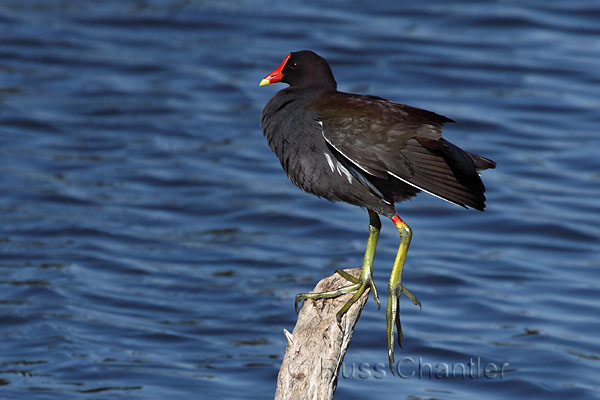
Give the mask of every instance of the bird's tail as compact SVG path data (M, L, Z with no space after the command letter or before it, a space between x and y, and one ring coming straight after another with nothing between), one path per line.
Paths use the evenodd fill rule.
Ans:
M479 171L488 169L492 169L496 167L496 163L492 160L479 155L473 153L467 152L469 155L473 160L474 161L476 170Z

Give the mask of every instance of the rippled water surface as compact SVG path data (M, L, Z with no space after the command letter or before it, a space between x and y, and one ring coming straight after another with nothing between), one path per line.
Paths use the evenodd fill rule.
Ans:
M307 290L338 267L360 267L367 233L368 216L364 210L311 197L290 184L263 139L259 125L261 108L281 85L258 88L258 81L277 66L289 51L309 48L329 59L341 90L373 94L435 111L459 121L445 128L445 137L469 150L495 159L498 169L484 172L489 205L485 213L461 209L424 194L397 206L400 214L415 231L403 280L423 303L422 312L403 299L404 348L396 354L403 377L374 371L375 363L386 363L385 314L369 301L355 330L335 399L414 399L597 398L600 387L600 227L600 4L596 1L397 2L149 1L39 1L2 0L0 11L0 399L60 399L271 398L286 342L281 331L295 326L294 294ZM385 220L375 264L375 280L383 294L399 240L392 224ZM481 370L488 362L504 368L504 373L485 377ZM472 359L475 364L464 378L460 372ZM458 373L444 376L444 363ZM437 375L428 376L428 363Z

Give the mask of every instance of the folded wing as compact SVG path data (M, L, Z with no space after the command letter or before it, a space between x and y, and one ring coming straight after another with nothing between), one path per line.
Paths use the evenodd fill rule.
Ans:
M362 96L340 93L339 98L330 99L328 103L319 105L324 138L338 157L343 158L356 167L353 173L362 175L360 181L377 194L373 188L369 176L384 179L397 179L440 198L464 207L468 206L480 210L485 208L485 188L477 171L495 167L495 163L487 158L467 152L442 138L441 129L443 124L452 120L428 111L395 103L371 96Z

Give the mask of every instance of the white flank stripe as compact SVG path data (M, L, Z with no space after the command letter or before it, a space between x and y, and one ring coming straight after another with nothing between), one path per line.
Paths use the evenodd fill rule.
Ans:
M325 156L329 166L333 173L335 168L333 162L329 154L325 153L323 153Z
M352 183L352 177L349 171L338 161L336 165L338 173L342 176L342 172L346 177L347 179L350 184Z
M440 196L422 188L396 175L389 171L387 171L387 173L409 185L429 194L452 204L457 204Z

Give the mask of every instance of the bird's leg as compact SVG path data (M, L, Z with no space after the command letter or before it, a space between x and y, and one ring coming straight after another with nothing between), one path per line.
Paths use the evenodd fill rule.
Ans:
M402 333L399 312L399 298L403 292L416 305L422 306L418 299L401 284L401 276L406 256L412 237L412 229L397 215L392 218L392 220L400 232L400 244L393 267L388 286L388 297L386 314L387 328L388 356L390 369L393 371L394 353L394 328L396 325L398 332L398 343L401 347Z
M363 264L359 278L356 278L340 269L336 270L338 274L350 282L351 284L335 290L317 293L302 293L297 295L295 299L296 310L299 302L308 299L319 299L332 298L344 294L356 291L352 297L338 312L335 316L339 325L343 316L348 310L361 296L368 287L373 293L374 299L379 308L380 304L379 299L372 275L372 269L373 261L381 227L381 223L378 214L371 210L368 210L370 219L369 230L369 236L365 253Z

